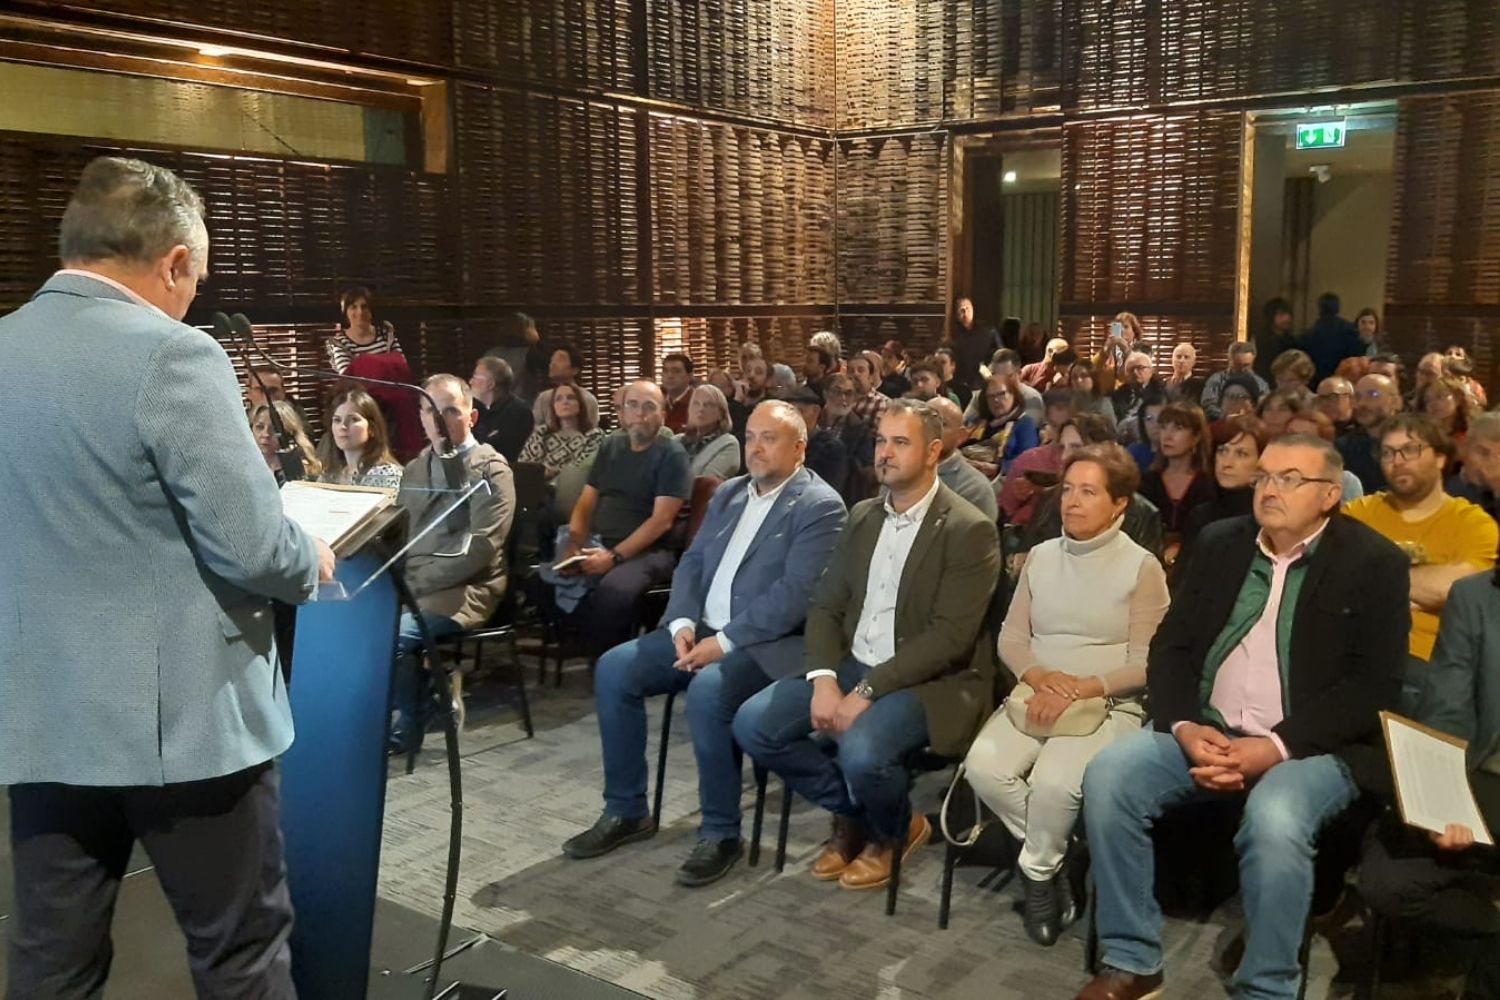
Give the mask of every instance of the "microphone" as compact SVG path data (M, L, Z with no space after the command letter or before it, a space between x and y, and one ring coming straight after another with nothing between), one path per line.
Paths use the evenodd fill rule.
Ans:
M277 440L277 454L283 474L287 481L300 481L306 478L303 454L294 437L289 434L277 409L243 344L239 343L241 357L251 378L261 390L270 422ZM215 312L212 317L212 324L215 332L221 339L231 338L234 331L232 319L222 312Z
M246 345L269 366L283 372L306 375L325 381L341 382L346 381L402 389L419 395L431 410L433 419L443 442L444 452L437 455L448 487L455 492L463 489L467 481L468 471L462 457L458 453L440 409L428 391L419 385L375 378L342 374L331 370L296 367L279 362L269 356L255 341L252 322L242 313L236 313L227 320L243 351Z

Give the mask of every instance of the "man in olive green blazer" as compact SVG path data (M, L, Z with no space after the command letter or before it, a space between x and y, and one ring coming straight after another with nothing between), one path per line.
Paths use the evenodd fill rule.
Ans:
M758 763L781 775L790 787L833 813L833 836L812 869L813 876L852 889L873 889L887 884L897 848L908 854L930 837L930 825L921 813L909 818L908 777L901 763L907 752L927 745L949 756L962 754L992 708L994 657L975 645L999 576L1000 560L995 523L938 481L941 421L934 408L918 400L893 400L878 423L875 472L886 494L855 505L809 610L805 632L805 675L782 679L744 703L732 726L737 743ZM823 742L837 742L836 755L824 753Z

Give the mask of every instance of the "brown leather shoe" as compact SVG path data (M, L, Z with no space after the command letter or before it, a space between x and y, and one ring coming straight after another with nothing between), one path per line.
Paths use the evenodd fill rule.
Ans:
M1160 972L1149 976L1141 976L1106 967L1076 996L1075 1000L1156 1000L1164 995L1163 976Z
M812 865L810 872L814 878L824 881L838 880L845 870L866 846L863 828L853 817L834 815L832 819L832 833L822 852Z
M866 890L885 887L889 882L893 865L894 845L888 844L883 845L872 842L846 868L840 878L841 887L854 890ZM927 843L931 835L931 825L924 814L913 813L906 837L901 847L903 866L917 848Z

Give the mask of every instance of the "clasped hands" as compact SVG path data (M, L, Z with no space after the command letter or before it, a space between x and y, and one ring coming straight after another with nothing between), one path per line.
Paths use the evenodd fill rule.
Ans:
M615 567L614 553L611 549L602 547L579 547L571 543L560 561L580 555L584 557L583 561L572 565L558 571L561 575L579 575L602 576Z
M810 711L812 728L816 732L843 734L868 707L871 703L867 698L852 692L843 694L835 677L821 676L812 680L813 692Z
M1176 727L1174 735L1191 763L1189 773L1199 787L1213 791L1241 791L1283 759L1275 741L1263 736L1230 738L1215 727L1192 723L1185 723Z
M685 627L678 630L673 637L674 647L677 657L673 664L675 669L691 672L695 672L721 659L724 654L716 634L697 641L694 629Z
M1030 725L1045 727L1052 725L1074 701L1086 698L1101 697L1104 693L1103 683L1096 677L1081 678L1059 670L1049 670L1036 679L1032 686L1035 693L1027 702L1027 720Z

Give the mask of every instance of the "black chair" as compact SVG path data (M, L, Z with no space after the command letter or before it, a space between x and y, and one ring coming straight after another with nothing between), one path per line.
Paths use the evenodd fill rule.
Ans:
M962 758L951 758L936 754L925 746L909 753L903 761L911 785L918 775L956 767ZM792 789L784 784L778 836L776 848L775 868L778 873L784 871L793 793ZM886 888L886 916L895 915L903 864L902 849L894 850L891 876ZM760 779L761 771L757 766L758 787L754 814L752 851L757 857L766 796L766 783ZM837 752L837 744L830 740L822 743L826 753L833 754ZM940 915L946 921L946 911Z

